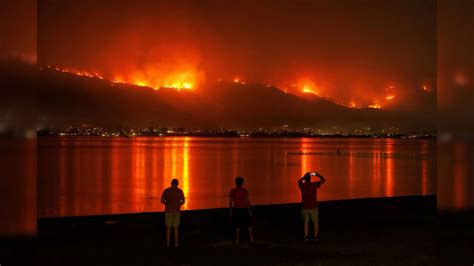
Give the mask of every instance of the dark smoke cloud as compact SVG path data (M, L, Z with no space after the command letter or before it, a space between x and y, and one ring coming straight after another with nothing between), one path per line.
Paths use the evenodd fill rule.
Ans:
M154 75L156 71L146 71L151 68L159 68L159 73L186 67L196 70L208 81L219 79L231 79L236 75L245 81L271 83L280 87L303 80L310 80L317 85L319 93L346 103L353 99L362 105L370 104L376 99L382 100L388 93L384 90L392 84L396 84L397 104L385 103L394 108L433 108L435 101L423 101L423 94L412 92L420 90L423 83L436 92L436 4L432 1L314 1L306 0L290 1L286 0L268 1L220 1L214 0L192 1L80 1L58 1L46 0L39 3L39 49L40 63L96 70L109 75L137 71L146 76Z

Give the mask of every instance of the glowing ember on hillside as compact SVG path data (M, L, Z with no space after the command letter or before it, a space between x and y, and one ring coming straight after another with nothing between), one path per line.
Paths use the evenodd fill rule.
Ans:
M383 107L377 102L379 101L375 101L373 104L368 106L369 108L380 109Z
M147 83L144 81L137 81L136 80L135 85L142 87L147 87Z
M459 72L455 74L454 79L454 83L459 86L468 86L469 84L469 80L468 76L464 73L463 72Z
M277 81L277 87L284 92L300 96L303 94L312 94L342 106L355 109L360 108L371 108L378 109L391 108L396 105L395 103L398 98L399 100L398 87L395 85L387 85L379 89L379 92L369 92L369 90L365 89L365 86L361 86L361 90L367 91L367 93L359 93L350 95L348 94L342 96L336 92L342 91L344 87L340 87L335 85L330 82L325 81L324 77L320 77L317 82L315 78L308 77L292 80Z
M126 83L135 84L141 86L151 87L156 90L163 88L167 88L179 90L190 90L195 88L198 83L202 80L202 75L199 74L197 70L180 70L172 72L165 73L155 69L151 68L146 71L137 71L130 75L128 79L126 76L121 79Z
M317 94L312 88L308 87L304 87L302 90L303 93L312 94L317 95Z
M69 69L61 69L57 67L48 66L47 68L49 69L53 69L60 72L74 74L74 75L90 77L102 79L105 79L101 75L97 73L93 73L86 71L80 71Z
M239 83L240 82L240 78L239 77L235 77L233 80L234 83Z
M309 94L319 95L319 89L317 85L310 79L305 79L301 80L295 84L296 87L301 89L300 90L304 93ZM291 88L291 85L290 86Z

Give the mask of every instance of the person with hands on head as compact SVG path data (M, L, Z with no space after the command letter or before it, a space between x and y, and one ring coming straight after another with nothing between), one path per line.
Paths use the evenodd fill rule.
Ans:
M313 224L313 239L319 240L319 228L318 224L319 220L318 207L317 195L317 191L326 180L323 176L316 172L307 172L298 181L298 185L301 192L302 199L302 203L301 210L303 218L304 226L304 240L309 242L308 227L309 221L311 220ZM319 180L314 182L310 181L312 176L315 176L319 178Z

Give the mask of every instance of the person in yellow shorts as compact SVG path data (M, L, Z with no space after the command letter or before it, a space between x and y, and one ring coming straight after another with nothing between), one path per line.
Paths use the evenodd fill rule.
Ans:
M304 240L309 242L308 227L309 221L311 220L313 224L313 240L319 240L319 223L318 210L317 191L325 181L324 177L318 173L314 172L308 172L302 177L298 181L298 185L300 189L302 197L302 205L301 210L303 218L304 226ZM315 176L319 178L319 181L311 182L311 176Z
M185 203L185 199L184 194L182 190L177 187L179 183L177 179L173 179L171 183L171 187L164 190L161 199L161 203L165 204L165 215L166 237L166 245L168 248L170 244L171 228L173 228L174 234L174 243L175 247L178 247L178 230L180 223L180 210L181 206Z

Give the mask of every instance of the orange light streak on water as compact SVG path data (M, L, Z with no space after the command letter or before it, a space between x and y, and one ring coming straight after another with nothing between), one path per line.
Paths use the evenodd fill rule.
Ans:
M386 160L386 170L385 168L386 173L385 192L385 196L393 196L394 194L394 184L395 186L394 179L394 170L393 147L393 139L388 139L385 145L386 145L385 153L387 157Z

